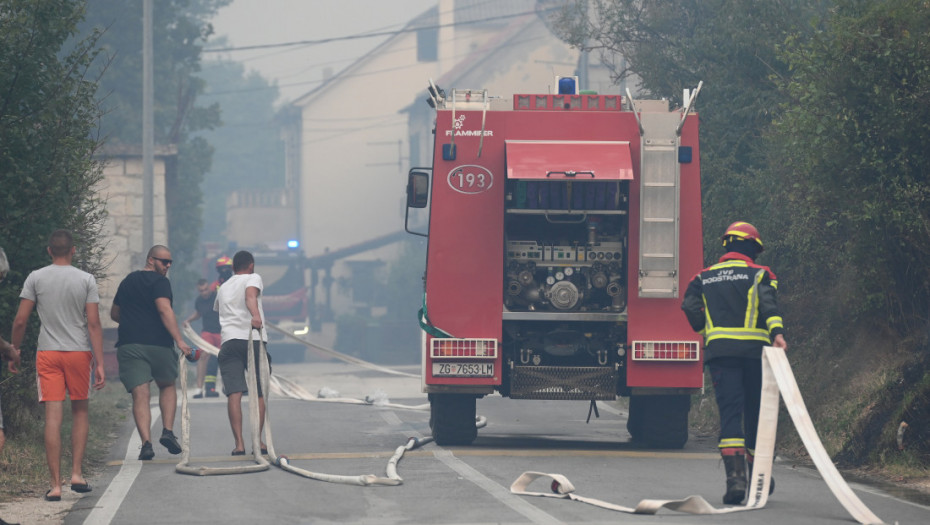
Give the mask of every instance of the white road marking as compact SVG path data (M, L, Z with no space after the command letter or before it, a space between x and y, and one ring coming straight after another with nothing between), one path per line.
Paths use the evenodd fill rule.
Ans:
M543 525L565 525L560 520L530 504L524 499L511 494L510 489L499 484L482 474L455 456L448 450L440 448L433 452L434 457L467 480L475 484L506 506L527 518L533 523ZM393 411L384 411L379 414L389 425L398 426L405 424ZM408 433L419 439L423 437L419 432L414 431Z
M564 523L553 516L526 502L527 501L512 494L509 488L503 486L488 478L453 455L449 450L439 449L433 453L435 457L466 479L477 485L503 504L522 515L535 524L552 525L560 525Z
M109 525L112 521L141 470L143 462L138 459L138 451L141 446L141 441L137 431L133 430L127 446L126 453L120 469L83 523L87 525ZM156 422L160 416L160 409L156 405L150 409L152 414L151 421Z

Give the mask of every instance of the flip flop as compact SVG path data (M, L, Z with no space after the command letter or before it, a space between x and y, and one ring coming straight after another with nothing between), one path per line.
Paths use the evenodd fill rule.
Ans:
M243 450L233 450L231 453L232 456L243 456L245 455L245 451Z
M60 495L52 496L49 495L52 489L49 489L46 493L44 497L46 501L52 502L56 502L61 501L61 497Z
M92 487L87 483L71 483L71 490L78 493L88 493L92 491Z

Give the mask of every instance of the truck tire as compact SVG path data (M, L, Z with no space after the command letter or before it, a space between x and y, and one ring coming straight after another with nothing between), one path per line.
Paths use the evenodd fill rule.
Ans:
M437 445L445 446L470 445L477 436L476 415L476 396L464 394L430 394L430 419L429 423L433 438Z
M690 395L646 395L644 396L631 396L629 400L629 415L627 423L627 429L631 436L634 443L650 448L669 449L682 449L688 440L688 417L690 409Z

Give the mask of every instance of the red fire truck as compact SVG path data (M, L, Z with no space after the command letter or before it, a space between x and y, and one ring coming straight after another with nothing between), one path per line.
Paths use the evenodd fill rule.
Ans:
M702 267L702 225L697 114L690 111L700 88L685 93L685 108L671 111L668 101L633 100L630 96L583 94L564 78L557 78L558 94L516 94L511 99L489 96L486 90L454 90L448 95L430 83L430 105L436 108L433 167L411 169L407 185L407 232L428 236L424 301L419 320L423 328L422 383L431 405L430 428L439 445L469 445L476 437L476 400L495 391L512 399L577 400L594 401L629 397L628 430L635 442L662 448L682 448L687 441L690 396L703 388L701 338L691 330L679 306L688 282ZM428 213L428 234L417 230L411 217Z

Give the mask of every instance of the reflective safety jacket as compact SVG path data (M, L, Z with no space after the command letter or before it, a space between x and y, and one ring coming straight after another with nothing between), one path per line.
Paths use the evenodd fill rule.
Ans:
M755 264L751 258L737 252L729 252L724 255L717 264L703 270L690 282L681 306L692 328L703 335L705 340L705 361L726 356L760 358L762 347L770 344L773 337L784 332L783 321L777 306L777 277L768 267Z

